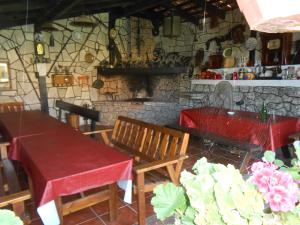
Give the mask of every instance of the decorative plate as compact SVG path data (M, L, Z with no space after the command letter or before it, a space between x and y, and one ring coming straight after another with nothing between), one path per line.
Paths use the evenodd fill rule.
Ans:
M251 37L247 39L245 45L246 49L250 51L254 50L256 48L257 44L257 39L253 37Z

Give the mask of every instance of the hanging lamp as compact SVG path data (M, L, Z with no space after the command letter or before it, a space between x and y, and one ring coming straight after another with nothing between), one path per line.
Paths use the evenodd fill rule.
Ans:
M251 30L255 30L263 32L274 33L293 32L300 31L300 0L241 0L237 0L238 5L240 9L243 13L249 25Z
M45 22L47 23L43 23L41 26L41 31L49 32L58 31L60 30L54 26L53 23L49 22Z
M81 15L81 16L75 18L74 21L70 22L71 27L72 26L79 27L93 27L97 25L97 23L89 16L85 15Z

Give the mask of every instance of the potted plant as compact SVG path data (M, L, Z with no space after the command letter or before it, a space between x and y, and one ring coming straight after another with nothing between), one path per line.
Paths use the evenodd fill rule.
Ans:
M1 209L0 212L0 224L3 225L23 225L23 223L20 218L16 216L14 212L6 209Z
M176 186L171 183L157 186L154 190L154 196L151 201L158 219L163 220L171 216L175 216L175 224L190 225L196 224L213 225L221 225L225 224L232 225L293 225L300 224L300 216L299 191L298 183L300 180L300 141L294 142L296 158L292 160L292 167L285 166L282 161L275 158L275 153L270 151L266 151L262 160L252 164L250 175L247 180L242 176L240 172L231 165L216 164L207 162L207 158L200 158L193 167L193 173L186 171L182 171L180 180L181 186Z

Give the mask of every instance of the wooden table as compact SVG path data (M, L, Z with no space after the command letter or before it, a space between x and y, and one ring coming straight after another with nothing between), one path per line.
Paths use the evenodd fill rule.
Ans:
M300 119L295 117L275 116L270 116L268 122L260 122L259 113L239 111L234 111L235 115L229 115L227 109L208 107L201 107L203 108L183 109L180 114L179 125L185 127L192 128L204 133L207 132L221 136L230 139L260 146L266 150L276 150L292 142L291 141L288 136L292 134L300 131Z
M24 167L30 178L35 201L37 206L42 206L51 201L56 200L61 220L62 216L94 204L103 200L109 200L110 204L110 217L112 221L116 216L116 182L120 180L131 180L132 159L112 148L97 142L86 136L59 122L40 112L27 112L23 114L0 115L0 128L5 137L9 137L12 145L10 155L16 160L20 161ZM61 204L60 197L81 192L93 188L102 186L109 185L109 190L89 196L71 203ZM34 127L29 121L35 121L33 117L40 118L46 118L40 126L36 122ZM10 118L15 117L15 123ZM22 115L22 119L18 118ZM28 121L24 121L26 117Z

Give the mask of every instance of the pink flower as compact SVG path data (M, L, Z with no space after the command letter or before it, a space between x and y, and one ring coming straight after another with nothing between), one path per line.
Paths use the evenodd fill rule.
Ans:
M271 178L274 172L275 171L269 168L263 168L258 172L254 173L252 177L251 178L251 182L257 186L260 192L265 193L269 191L270 182L270 178Z
M279 185L284 186L287 188L288 188L290 184L294 182L292 177L289 173L281 171L276 170L270 178L270 186L275 186Z
M252 173L256 173L261 171L261 170L265 168L270 168L268 169L275 170L279 168L275 165L275 164L267 162L263 162L259 161L260 162L256 162L252 164L251 169Z
M258 189L264 196L267 203L269 203L270 207L273 211L281 211L285 212L289 211L295 207L295 205L298 201L298 196L299 192L297 183L295 182L290 174L286 172L277 170L276 166L269 163L261 162L251 166L251 170L253 171L253 175L250 179L251 182L256 185Z
M290 193L291 190L288 189L283 186L273 186L267 194L266 192L266 199L269 204L269 205L272 210L272 211L276 212L280 211L285 212L292 210L294 208L297 201L297 192L295 193ZM295 197L296 195L296 199Z

